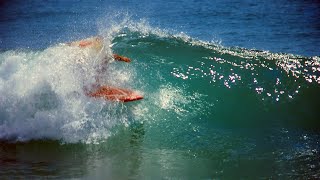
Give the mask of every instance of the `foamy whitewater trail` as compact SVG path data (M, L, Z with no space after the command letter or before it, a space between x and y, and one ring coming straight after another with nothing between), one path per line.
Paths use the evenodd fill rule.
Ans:
M111 57L111 49L105 49L98 54L77 47L72 47L62 44L60 44L41 51L8 51L0 54L0 139L6 141L27 141L33 139L48 139L59 140L70 143L78 142L93 143L107 138L111 134L110 129L119 122L126 122L126 118L114 112L118 103L112 103L86 97L83 91L84 87L95 83L95 77L97 74L97 66L105 60L104 57ZM116 79L118 84L127 80L122 78L122 82ZM112 75L112 71L107 74Z

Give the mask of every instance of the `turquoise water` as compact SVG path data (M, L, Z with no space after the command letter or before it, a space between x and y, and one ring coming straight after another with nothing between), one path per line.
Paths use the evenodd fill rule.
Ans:
M93 2L59 2L36 3L31 0L30 4L3 3L1 7L5 10L1 20L0 87L0 178L105 179L246 179L269 178L282 179L319 178L319 119L318 115L320 74L319 43L319 29L315 19L318 7L316 2L303 3L298 1L291 3L277 1L277 5L247 1L213 2L208 1L198 2L177 1L168 4L158 1L150 3L101 1ZM86 54L76 49L59 44L98 34L105 39L103 53L110 56L112 52L131 57L132 63L113 62L110 58L102 83L136 90L145 96L144 100L128 103L111 102L85 97L82 86L93 82L98 68L104 60L100 54ZM283 10L268 14L269 10L274 10L280 6Z

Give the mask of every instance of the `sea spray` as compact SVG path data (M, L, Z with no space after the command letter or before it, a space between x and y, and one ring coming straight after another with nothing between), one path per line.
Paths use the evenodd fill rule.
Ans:
M117 123L126 122L126 116L114 113L115 109L121 108L116 103L112 103L97 99L93 99L85 96L84 87L89 86L95 83L97 71L97 66L101 63L108 63L105 58L111 55L100 56L88 50L84 50L77 47L71 47L64 44L60 44L48 48L42 51L9 51L1 53L0 76L0 107L1 111L0 128L0 138L4 140L17 141L25 141L33 139L51 139L60 140L64 142L86 142L91 143L106 139L111 133L111 127L115 126ZM127 68L125 76L121 81L117 81L118 85L130 79L130 72ZM104 77L105 81L111 82L112 73L108 72L109 76ZM119 80L120 75L113 79Z

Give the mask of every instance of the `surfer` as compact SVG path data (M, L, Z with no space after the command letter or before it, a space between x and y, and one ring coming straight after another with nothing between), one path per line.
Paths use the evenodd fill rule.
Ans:
M103 57L104 56L106 55L102 54L102 56L105 60L106 61L101 64L103 65L99 67L97 71L98 74L95 79L96 79L96 83L90 86L92 87L89 88L84 86L84 90L87 96L99 98L103 98L107 100L116 101L120 101L125 102L134 101L138 100L143 99L143 96L131 90L109 86L101 85L100 82L100 76L107 70L106 66L109 62L107 57ZM76 41L68 43L66 44L70 46L75 46L80 48L87 49L93 51L93 53L99 54L102 52L103 48L103 40L101 37L97 36L77 41ZM113 56L114 60L119 61L123 61L128 63L132 61L127 57L121 56L117 54L113 54Z
M96 84L93 86L99 86L102 78L100 76L104 74L106 72L108 63L109 63L112 57L109 57L103 52L104 48L103 40L101 36L95 36L93 37L92 37L84 39L67 43L65 43L69 46L78 47L83 50L88 52L89 54L93 54L98 57L104 60L100 65L96 66L97 74L95 77L96 81ZM117 54L113 54L113 59L117 61L122 61L128 63L132 61L128 58Z

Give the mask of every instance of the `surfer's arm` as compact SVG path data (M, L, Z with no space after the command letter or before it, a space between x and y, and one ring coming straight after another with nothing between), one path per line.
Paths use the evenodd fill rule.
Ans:
M114 59L118 61L131 62L131 60L127 57L121 56L117 54L113 54Z
M97 36L95 37L93 37L85 39L79 41L75 41L73 42L67 43L67 45L72 46L77 46L81 48L95 48L96 50L100 50L103 46L103 42L101 37ZM113 54L113 58L118 61L131 62L131 60L127 57L121 56L117 54Z
M74 42L65 43L69 46L76 46L82 48L92 48L97 50L98 51L102 49L103 45L102 38L99 36L94 36L96 37L92 37L84 39L77 41L72 41Z

